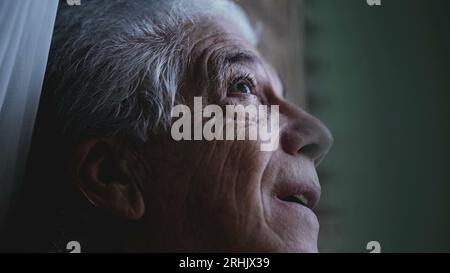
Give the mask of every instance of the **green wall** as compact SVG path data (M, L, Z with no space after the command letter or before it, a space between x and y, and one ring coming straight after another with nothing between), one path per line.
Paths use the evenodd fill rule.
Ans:
M306 83L311 102L311 110L329 126L335 137L335 145L320 169L324 179L321 211L330 210L322 222L321 251L333 251L366 252L366 243L373 240L379 241L383 252L409 252L450 251L450 125L449 119L450 85L449 75L450 69L450 1L440 0L383 0L380 7L369 7L364 0L306 0L305 14L307 19L306 47L307 65Z

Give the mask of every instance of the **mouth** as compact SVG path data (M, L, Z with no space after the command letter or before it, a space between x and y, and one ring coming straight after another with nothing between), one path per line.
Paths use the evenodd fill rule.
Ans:
M306 207L312 210L316 206L319 201L320 197L320 186L318 187L314 186L314 183L300 183L302 184L294 183L283 183L281 192L277 195L278 199L283 202L301 206Z
M304 206L310 208L312 208L310 204L312 204L311 203L305 195L301 194L296 194L292 195L281 198L280 199L285 202L296 203Z

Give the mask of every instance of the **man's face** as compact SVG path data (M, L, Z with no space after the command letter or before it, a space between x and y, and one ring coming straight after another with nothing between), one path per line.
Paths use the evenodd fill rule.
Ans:
M149 250L160 251L222 251L317 252L318 220L311 208L318 202L320 195L320 186L315 168L331 145L332 137L324 125L316 119L284 99L282 85L274 72L233 25L219 21L213 22L209 21L195 27L190 34L189 45L185 50L190 59L181 91L185 104L192 105L194 96L203 98L203 104L230 105L279 105L279 144L277 150L270 152L261 151L260 140L174 141L169 132L160 134L146 145L143 153L146 160L149 174L143 185L145 204L145 234L139 236L139 245ZM302 92L302 90L290 90L290 92Z

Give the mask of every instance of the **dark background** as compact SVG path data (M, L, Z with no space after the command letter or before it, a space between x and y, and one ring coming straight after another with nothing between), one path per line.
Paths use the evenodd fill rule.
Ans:
M322 251L339 251L366 252L366 243L373 240L380 242L382 252L450 252L450 81L450 0L382 0L382 6L368 6L365 0L310 0L304 2L305 38L305 79L310 109L328 125L335 137L335 145L320 169L323 184L322 207L322 229L320 247Z

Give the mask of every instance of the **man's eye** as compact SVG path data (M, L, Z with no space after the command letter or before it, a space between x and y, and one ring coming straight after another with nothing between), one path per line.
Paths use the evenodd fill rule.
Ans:
M236 93L251 94L252 92L252 88L251 84L250 84L245 81L241 80L242 81L239 81L234 84L233 84L231 92Z

